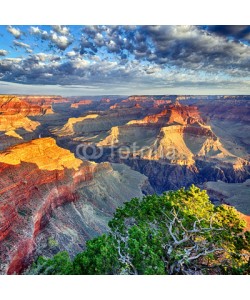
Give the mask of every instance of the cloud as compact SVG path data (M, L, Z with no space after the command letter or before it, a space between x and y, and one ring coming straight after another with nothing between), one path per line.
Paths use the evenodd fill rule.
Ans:
M53 25L52 27L54 32L55 32L62 35L67 35L65 36L69 35L70 31L69 28L68 28L65 26L57 25Z
M150 39L152 47L151 47L150 51L152 55L148 53L146 57L149 61L163 67L168 66L176 67L191 70L201 70L215 74L222 71L226 73L229 73L231 69L240 69L243 71L250 71L250 65L249 61L250 55L250 47L245 44L231 40L227 40L225 37L213 34L195 26L145 26L141 28L142 33Z
M112 62L99 60L94 61L93 63L78 56L71 57L71 60L57 60L51 55L47 55L44 53L30 55L24 59L2 59L0 62L0 72L2 81L30 84L32 85L36 84L69 86L73 85L98 87L104 89L115 88L115 86L134 89L135 88L148 89L149 85L153 88L176 87L185 87L189 88L193 87L214 88L221 86L241 86L241 79L232 76L226 80L222 78L208 75L194 71L190 71L180 72L180 70L164 70L159 67L148 66L143 68L137 60L131 61L124 66L116 62Z
M78 55L74 50L72 51L70 51L66 53L66 55L68 58L72 58Z
M127 67L121 66L116 62L112 62L97 60L92 63L82 58L77 57L67 61L62 61L52 60L52 56L47 56L42 53L38 54L30 55L24 59L13 60L7 59L2 59L0 66L0 72L2 76L1 80L13 82L20 82L28 84L38 84L81 85L95 84L99 83L107 85L111 78L113 82L122 80L123 78L131 81L134 78L141 72L139 66L136 66L131 63Z
M29 30L30 34L37 36L44 40L48 39L49 37L49 35L47 31L46 30L42 30L38 27L31 26Z
M20 47L25 49L29 49L30 47L31 46L25 43L14 40L13 43L15 46Z
M128 58L134 58L142 63L147 63L152 64L161 68L172 67L180 68L184 71L193 69L216 74L222 70L226 73L232 75L232 70L241 70L243 74L250 70L250 65L249 61L250 55L250 47L236 38L242 36L246 39L248 35L249 27L241 26L226 26L222 31L221 27L214 29L203 26L161 26L84 26L82 30L82 35L80 41L80 55L97 55L102 52L107 52L107 58L111 57L123 64L127 63ZM218 34L219 30L228 34L234 34L235 38L230 40L226 34Z
M38 84L69 86L92 86L102 89L113 88L117 85L126 88L139 88L146 89L150 86L157 88L172 87L184 87L188 89L193 86L207 88L214 88L223 86L243 88L241 82L245 84L249 78L250 66L250 47L247 41L248 33L248 27L244 26L233 27L190 26L84 26L77 31L64 26L54 25L49 31L47 27L29 26L29 39L14 42L15 47L21 47L31 52L31 46L27 44L35 40L34 54L24 55L19 61L9 60L5 56L1 59L0 68L1 80L28 84Z
M67 37L62 35L60 37L56 32L52 32L50 38L51 42L52 42L61 50L65 50L68 46L72 44L72 40L71 39Z
M41 28L37 27L31 26L29 30L30 34L42 39L43 40L47 40L50 44L50 48L56 47L57 48L63 51L70 45L71 45L73 41L68 28L64 26L57 25L53 25L55 26L52 26L53 30L51 30L49 34L46 30L42 30Z
M0 50L0 56L6 56L8 53L8 51L4 50Z
M19 39L21 37L22 33L20 29L10 26L7 26L7 31L13 35L16 39Z
M121 65L115 62L104 61L98 60L92 63L79 57L73 58L67 61L63 60L56 61L52 60L52 56L41 53L31 55L24 59L4 59L0 60L0 76L2 81L26 84L30 85L65 86L69 89L73 86L84 87L89 86L98 91L105 91L107 94L115 91L126 91L130 94L130 91L163 91L167 89L185 89L189 91L193 89L204 90L232 89L240 91L248 86L247 79L232 77L225 79L219 76L211 76L195 70L182 72L178 69L168 70L167 71L160 68L151 66L143 68L137 60L131 61L125 65Z
M223 36L227 38L232 38L236 40L243 40L250 41L250 26L246 25L211 25L209 26L205 26L205 28L209 31L221 36Z

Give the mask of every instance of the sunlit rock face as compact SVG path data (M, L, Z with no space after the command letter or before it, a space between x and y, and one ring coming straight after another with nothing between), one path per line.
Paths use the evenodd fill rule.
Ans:
M61 118L53 111L53 106L62 105L60 106L66 105L70 101L60 96L38 96L4 95L0 95L0 151L5 149L13 145L22 143L23 141L27 141L39 137L43 130L40 120L41 119L43 124L47 120L55 120Z
M71 108L75 108L77 109L82 106L89 106L93 105L93 101L92 100L84 99L82 100L80 100L76 102L71 104Z
M31 132L35 130L41 123L33 121L27 116L32 116L40 114L46 113L46 109L45 109L38 105L34 104L30 104L24 100L21 99L15 96L0 96L0 132L3 132L3 134L21 139L23 138L16 132L17 129L22 128L27 131Z
M58 241L57 251L67 249L73 255L84 248L86 240L107 230L107 223L116 207L129 197L142 196L142 187L151 189L146 177L129 169L121 171L127 176L120 177L119 170L114 170L109 163L98 164L77 159L70 151L57 146L55 140L51 138L41 138L21 145L13 146L6 151L0 153L0 255L1 263L0 272L10 274L19 273L30 264L34 257L47 251L51 256L56 249L49 249L48 240L52 237ZM119 195L122 190L123 194Z
M31 116L49 114L53 113L52 104L57 103L64 102L62 97L50 97L42 96L44 97L34 96L24 96L6 95L2 95L0 98L0 110L1 114L10 115L14 115Z
M11 165L18 165L23 162L36 164L40 170L46 170L50 171L57 170L62 170L65 168L77 170L83 161L75 158L73 154L70 151L57 147L55 140L51 138L40 138L42 139L37 139L30 142L15 146L11 148L6 152L0 154L0 162Z
M53 133L59 136L67 136L74 135L75 133L84 121L87 120L95 119L100 115L96 114L91 114L83 117L73 118L69 118L66 124L59 130L54 131Z

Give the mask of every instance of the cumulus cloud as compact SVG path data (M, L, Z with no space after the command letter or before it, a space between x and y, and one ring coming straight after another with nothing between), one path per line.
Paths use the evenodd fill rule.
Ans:
M16 39L19 39L21 37L22 33L20 29L10 26L7 26L7 31L13 35Z
M63 51L70 45L71 45L73 41L68 28L64 26L56 25L54 25L49 33L45 30L40 29L42 28L31 26L29 31L31 35L33 35L39 38L39 37L43 40L48 40L46 41L50 42L50 48L54 46L59 49Z
M49 38L49 35L47 31L46 30L42 30L38 27L31 26L29 31L30 33L31 34L36 36L41 37L41 39L45 40Z
M59 25L53 25L52 27L54 32L55 32L62 35L69 35L70 31L68 27Z
M50 38L51 42L52 42L61 50L65 50L71 43L72 45L72 40L69 38L63 35L59 36L56 32L52 32Z
M122 55L124 50L128 50L128 43L127 45L128 39L124 36L124 26L101 26L85 26L82 30L81 45L81 54L86 53L96 53L100 47L105 47L108 52L112 53L116 53Z
M4 50L1 49L0 52L0 56L6 56L8 53L8 51Z
M66 53L66 55L68 58L72 58L78 55L76 51L75 53L74 49L73 51L70 51Z

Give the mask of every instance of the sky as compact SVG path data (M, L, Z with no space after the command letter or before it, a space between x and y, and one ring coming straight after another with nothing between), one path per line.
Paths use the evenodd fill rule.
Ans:
M180 26L174 25L130 25L126 26L102 25L91 26L67 25L42 26L36 25L0 25L0 94L54 94L66 96L75 95L116 95L151 94L250 94L250 26L242 25L231 26L227 25Z

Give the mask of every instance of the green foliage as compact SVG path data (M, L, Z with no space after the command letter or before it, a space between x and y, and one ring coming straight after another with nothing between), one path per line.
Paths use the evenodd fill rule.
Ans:
M225 274L248 274L250 269L248 258L250 247L250 232L244 232L245 223L235 208L225 205L216 207L210 202L206 191L202 191L193 185L187 190L183 189L173 192L166 193L160 196L156 195L145 196L142 200L135 198L125 203L123 207L117 209L113 219L109 222L110 232L87 242L86 250L76 256L72 264L65 252L59 253L51 259L40 258L33 268L39 269L39 274L142 274Z
M88 241L86 247L86 251L78 254L75 258L73 262L74 274L82 274L89 275L94 274L98 275L105 274L113 274L117 269L117 256L116 249L113 238L107 235L103 235L99 237Z
M66 251L65 251L57 253L53 258L51 258L39 257L35 263L33 263L31 270L28 271L27 274L32 275L41 275L39 274L48 275L66 275L73 274L73 270L72 263L68 254Z

